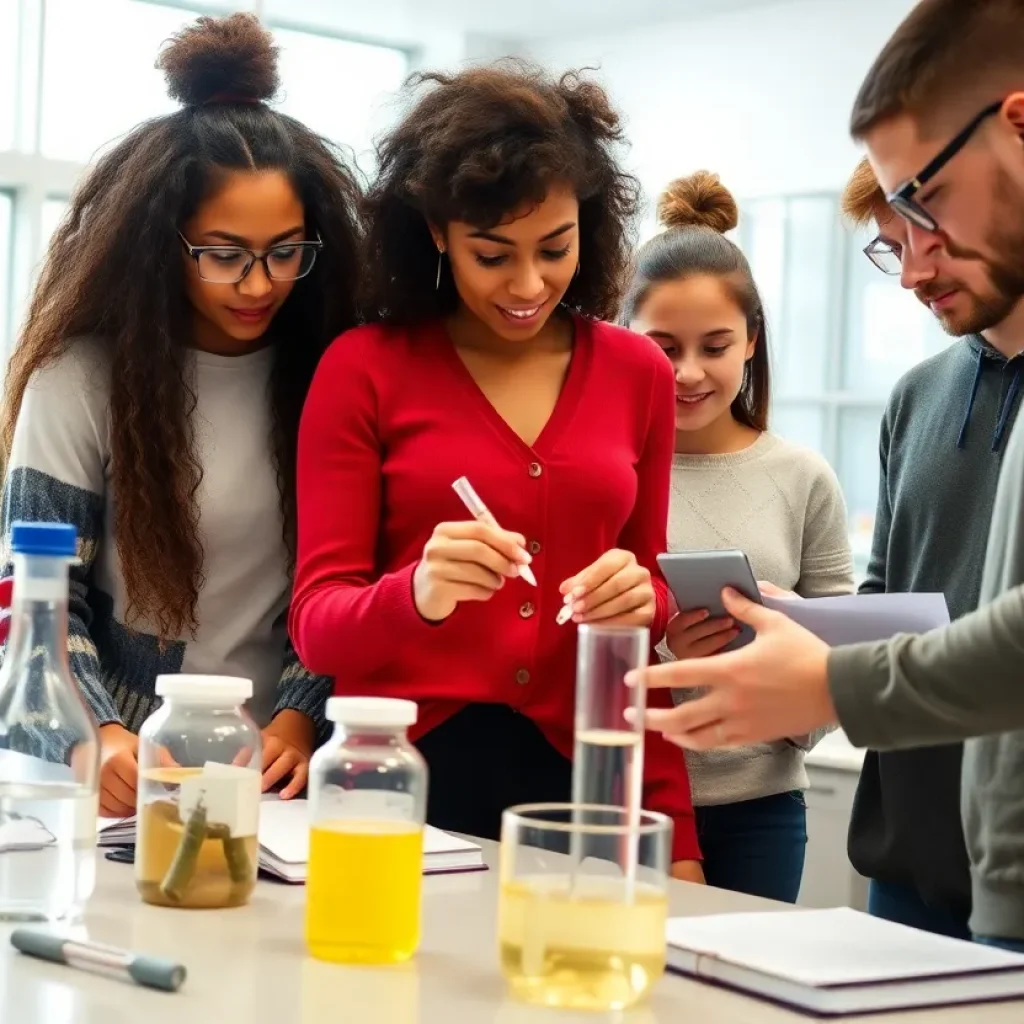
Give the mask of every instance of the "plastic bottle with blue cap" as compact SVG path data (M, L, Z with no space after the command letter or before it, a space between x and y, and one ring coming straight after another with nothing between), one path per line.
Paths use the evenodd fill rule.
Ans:
M0 673L0 920L59 921L77 918L92 892L95 878L97 800L100 744L97 724L70 671L68 653L69 567L76 558L77 531L68 524L17 522L11 527L10 540L14 569L10 630Z

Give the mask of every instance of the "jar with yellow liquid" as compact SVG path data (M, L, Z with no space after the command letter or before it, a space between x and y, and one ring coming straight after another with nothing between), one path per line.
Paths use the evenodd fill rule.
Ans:
M423 837L428 781L426 764L405 733L417 718L416 703L398 699L333 697L327 701L326 716L334 725L334 735L311 759L308 784L311 830L306 892L306 943L315 958L338 963L383 964L406 961L415 954L420 938Z
M164 702L144 723L139 735L139 781L137 799L136 885L143 901L161 906L192 909L236 907L247 903L256 884L258 864L258 821L261 792L261 735L243 705L252 695L252 681L233 677L190 675L159 676L155 690Z

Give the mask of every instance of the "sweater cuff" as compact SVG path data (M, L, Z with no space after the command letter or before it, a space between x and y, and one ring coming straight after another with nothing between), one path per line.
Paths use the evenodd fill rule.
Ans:
M888 682L888 648L884 642L872 642L833 648L829 653L827 665L828 685L839 723L854 747L885 747L888 737L887 716L876 698L886 690Z
M413 631L412 635L427 638L434 638L450 624L454 615L438 622L427 621L419 612L415 604L413 576L420 561L417 560L392 573L382 577L376 585L379 589L382 606L388 608L388 618L391 625L401 632L395 635L407 635L406 631Z

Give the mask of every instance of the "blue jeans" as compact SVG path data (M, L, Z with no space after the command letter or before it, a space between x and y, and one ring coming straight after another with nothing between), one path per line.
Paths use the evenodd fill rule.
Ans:
M974 941L977 943L1013 952L1024 953L1024 940L1001 939L997 938L981 936L974 936Z
M868 912L874 916L921 930L969 941L971 937L967 919L948 909L932 907L923 902L915 889L909 885L871 880L869 885Z
M707 883L712 886L795 904L800 889L806 849L806 807L802 793L795 791L737 803L699 807L695 811L698 835L704 858L703 869Z

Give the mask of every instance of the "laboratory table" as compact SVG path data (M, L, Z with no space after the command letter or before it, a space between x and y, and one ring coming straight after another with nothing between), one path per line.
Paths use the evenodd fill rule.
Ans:
M661 980L645 1006L626 1013L602 1015L569 1013L521 1005L508 998L496 958L497 845L483 843L488 871L426 878L424 890L424 933L420 953L411 964L392 968L352 968L321 963L305 955L302 936L304 888L261 880L248 907L221 911L169 910L142 905L135 892L131 867L99 858L97 887L82 924L91 939L174 959L187 966L188 980L177 994L162 993L22 956L10 948L6 928L0 928L0 1020L7 1024L385 1024L560 1024L604 1021L626 1024L786 1024L811 1020L774 1005L669 974ZM1011 1024L1024 1021L1024 1002L851 1018L863 1024ZM671 913L679 915L782 909L781 905L703 886L672 882Z

